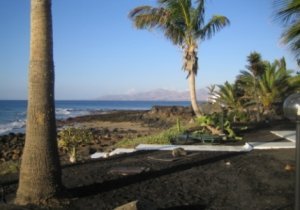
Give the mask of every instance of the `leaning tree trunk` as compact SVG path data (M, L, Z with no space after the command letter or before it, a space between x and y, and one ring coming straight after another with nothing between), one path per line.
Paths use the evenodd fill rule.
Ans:
M27 119L26 128L26 139L22 159L20 173L19 185L16 198L15 203L20 205L33 204L39 205L44 204L59 193L62 188L61 181L61 172L58 153L56 135L55 109L54 100L54 70L53 55L52 32L51 0L31 0L31 28L30 51L30 60L29 75Z
M190 97L192 107L194 112L196 116L200 116L202 115L199 107L197 103L196 90L195 78L197 73L198 67L198 60L197 53L196 48L197 50L197 46L196 44L192 44L185 47L183 59L184 60L183 69L188 72L189 85Z
M196 91L195 78L195 73L192 71L190 74L188 80L189 78L189 84L190 98L192 106L194 112L197 117L201 116L201 112L197 103Z

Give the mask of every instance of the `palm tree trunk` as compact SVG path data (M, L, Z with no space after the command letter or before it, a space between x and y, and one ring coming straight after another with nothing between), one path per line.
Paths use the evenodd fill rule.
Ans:
M256 75L254 78L254 96L255 100L256 112L256 121L259 122L261 121L260 112L259 99L257 93L258 89L257 84L258 78Z
M188 78L189 80L189 84L190 98L193 110L196 116L198 117L202 115L199 107L197 103L196 91L195 78L195 73L192 71L191 71Z
M196 49L197 49L197 45L194 43L186 45L186 46L183 52L183 69L188 72L189 86L190 97L192 108L194 112L197 117L202 115L199 107L197 103L196 90L195 78L198 70L198 61Z
M61 171L57 147L54 97L54 68L53 55L52 32L51 0L31 0L31 27L30 56L28 98L26 133L25 147L23 153L20 172L19 185L16 198L15 203L19 205L34 204L39 205L56 196L62 188L61 181Z

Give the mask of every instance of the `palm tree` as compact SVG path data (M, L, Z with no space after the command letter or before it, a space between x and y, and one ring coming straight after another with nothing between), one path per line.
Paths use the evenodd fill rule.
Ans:
M265 65L261 58L260 54L256 52L252 52L249 56L247 56L248 65L246 65L246 67L248 71L241 71L241 73L238 77L237 80L237 84L242 86L244 88L244 92L245 94L244 99L246 99L250 100L251 104L254 104L256 108L256 120L260 122L260 106L257 92L258 86L258 82L265 70Z
M288 44L292 50L295 54L297 59L299 59L300 55L300 1L298 0L277 0L278 5L277 5L279 8L277 12L276 19L281 20L284 24L286 29L282 35L283 41L283 43Z
M218 85L218 91L216 91L216 95L218 95L219 96L218 101L219 103L224 105L229 111L233 116L234 122L238 116L243 112L243 105L242 105L240 97L236 94L239 92L237 92L235 84L230 84L230 83L226 81L224 85Z
M158 7L144 6L137 7L130 12L129 16L133 21L138 29L149 29L156 28L161 30L167 38L171 40L176 45L182 47L183 51L183 70L187 71L188 75L191 103L194 111L197 116L201 116L201 112L197 104L195 79L198 69L198 56L197 58L198 41L211 38L215 33L224 27L229 24L229 20L224 16L220 16L216 15L211 18L209 22L206 25L204 20L205 12L205 0L198 0L196 3L190 0L158 0ZM196 4L196 8L192 6Z
M248 65L246 67L248 70L252 72L255 77L259 77L263 74L265 66L264 67L264 62L262 61L261 54L257 52L253 52L249 54L251 55L247 56Z
M287 70L286 63L284 58L283 58L279 60L275 60L273 63L267 62L265 64L265 70L260 79L258 82L258 87L257 92L259 101L262 106L263 110L266 114L271 114L273 110L274 111L272 106L277 103L281 103L289 89L289 85L288 81L290 77L291 71Z
M44 204L59 193L61 189L61 172L58 153L56 135L55 109L54 102L54 66L53 57L52 34L51 0L31 0L31 28L30 51L29 84L29 90L27 114L26 135L25 145L23 153L20 172L19 185L16 198L15 203L19 205L34 204L39 205Z
M290 89L290 94L294 92L300 92L300 74L298 74L294 76L289 78L288 80Z

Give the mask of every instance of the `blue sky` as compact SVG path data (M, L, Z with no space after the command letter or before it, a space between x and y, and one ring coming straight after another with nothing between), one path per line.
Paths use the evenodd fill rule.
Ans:
M181 50L164 37L160 31L136 30L128 17L128 13L132 8L142 5L155 5L156 0L52 0L53 25L54 29L54 57L56 76L56 99L95 99L100 96L104 95L146 91L160 88L172 90L183 91L188 89L186 75L181 69ZM196 80L198 88L204 88L211 84L221 84L227 81L233 82L237 74L245 68L247 55L254 51L261 53L263 59L271 61L278 58L285 57L289 68L298 70L292 54L279 42L282 29L279 23L274 22L272 16L274 11L273 0L207 0L206 11L206 20L214 14L221 14L226 16L231 20L231 25L219 32L210 40L199 43L199 72ZM29 34L30 0L0 0L0 99L27 99L27 80L29 56Z

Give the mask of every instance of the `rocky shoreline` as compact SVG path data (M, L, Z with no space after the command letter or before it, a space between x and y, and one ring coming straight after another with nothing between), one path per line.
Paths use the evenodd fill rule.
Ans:
M93 134L93 140L87 144L81 144L79 148L79 159L83 161L89 158L91 154L98 152L109 151L113 149L115 143L125 138L132 138L150 135L171 127L176 123L177 118L187 122L193 117L191 108L175 106L167 107L154 106L151 110L145 111L134 110L114 111L106 113L97 113L89 115L71 118L64 120L58 120L57 123L58 130L67 127L77 127L87 129ZM10 133L6 135L0 136L0 164L9 161L19 161L21 157L25 141L25 134L19 133ZM60 156L63 164L68 162L68 157L65 151L60 150Z
M6 135L0 136L0 163L5 162L11 160L15 161L19 160L22 154L22 150L24 146L25 140L25 134L17 133L18 134L12 133Z

